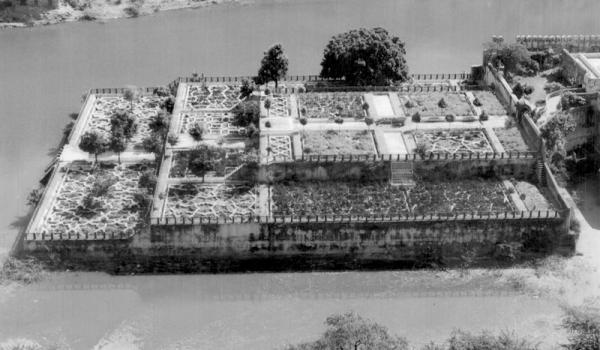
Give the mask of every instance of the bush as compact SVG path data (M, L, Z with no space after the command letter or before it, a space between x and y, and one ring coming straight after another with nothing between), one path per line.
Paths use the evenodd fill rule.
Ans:
M508 44L496 41L494 42L485 44L484 55L484 67L489 62L491 62L493 66L498 67L503 64L506 72L527 76L536 74L539 69L539 64L531 58L531 54L526 47L520 44Z
M174 112L173 111L175 103L175 98L172 96L170 96L161 102L161 103L160 107L165 110L170 114Z
M147 170L143 172L138 181L138 187L146 189L149 192L153 192L154 188L156 187L157 179L156 175L154 170Z
M415 148L414 150L415 154L419 155L422 159L425 159L427 154L427 145L424 143L420 142L418 143L417 143Z
M188 131L188 132L192 138L196 141L201 141L205 131L203 127L203 126L198 123L195 123Z
M124 10L125 14L129 17L138 17L140 13L139 14L139 10L137 7L129 6L131 7L126 7Z
M232 111L233 117L233 125L241 127L247 127L252 124L257 127L259 122L260 114L260 108L258 102L254 100L246 100L237 105Z
M241 86L240 91L240 98L244 99L252 95L252 94L256 87L254 83L249 81L249 80L244 79Z
M179 140L178 136L173 134L169 134L167 138L167 141L171 146L175 146L179 141Z
M549 82L544 85L544 90L546 93L550 93L564 89L564 87L561 83L557 82Z
M421 116L419 112L415 112L412 116L411 118L412 122L419 123L417 122L421 122Z
M473 101L473 105L477 107L483 106L482 105L480 101L476 96Z
M524 89L521 83L518 83L513 86L512 90L516 97L519 99L524 95Z
M167 87L163 86L159 87L158 87L153 90L153 95L160 97L166 97L171 96L171 92L170 91Z
M438 107L443 108L447 108L447 103L444 98L441 98L438 102Z
M489 117L487 113L485 110L482 110L480 115L479 118L480 121L486 121L490 118Z
M534 89L533 87L528 85L524 85L523 90L524 94L527 95L531 95L533 93Z
M416 107L416 105L413 101L409 99L405 104L405 107L408 108L412 108Z
M527 339L522 339L513 334L507 333L502 333L498 336L495 336L489 333L484 332L479 335L474 335L460 330L453 333L448 341L449 346L449 350L532 350L537 350L538 346L531 344Z
M567 110L570 108L586 106L588 103L586 99L578 95L576 95L570 92L565 92L562 96L560 101L561 109L563 110Z
M271 122L270 121L266 121L265 123L265 127L268 128L272 127L271 126Z
M569 350L595 350L600 349L600 309L589 307L579 307L577 308L564 308L565 316L562 323L562 327L566 330L568 334L569 344L564 345L565 348Z
M39 203L43 194L43 190L41 189L33 189L29 194L27 198L27 205L34 207Z
M445 120L448 122L454 122L455 120L455 115L453 114L448 114L445 116Z
M117 181L117 177L105 176L100 176L95 179L89 194L94 197L98 197L105 196L112 185L114 185Z

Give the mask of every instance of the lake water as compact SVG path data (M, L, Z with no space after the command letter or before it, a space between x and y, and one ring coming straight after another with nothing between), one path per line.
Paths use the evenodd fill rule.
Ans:
M317 74L323 49L331 35L356 27L383 26L406 41L411 72L460 72L481 61L481 44L495 33L512 40L515 34L600 33L600 1L546 0L471 1L461 0L342 0L336 1L296 0L291 1L262 1L249 5L216 6L208 9L167 12L131 20L117 20L106 23L74 23L45 27L0 31L0 197L3 201L0 217L0 256L7 252L27 211L24 203L28 192L35 187L49 158L46 152L57 144L69 113L79 111L81 94L91 87L117 87L129 84L144 86L165 84L176 77L196 71L214 75L245 75L254 73L263 50L275 42L281 42L290 58L290 74ZM281 283L280 291L251 299L234 294L228 300L215 302L202 299L204 280L216 280L235 290L243 290L256 275L236 276L111 277L101 274L72 274L62 278L52 278L46 287L34 286L0 298L0 341L11 336L24 336L69 344L76 349L102 344L99 348L118 348L118 341L142 342L147 349L155 341L156 347L173 348L178 344L192 348L260 348L314 337L321 330L324 317L329 313L354 308L390 327L396 333L413 332L413 338L423 340L436 335L443 336L455 326L471 329L488 328L517 328L553 339L554 329L538 319L531 319L530 312L555 318L560 310L550 302L516 297L480 297L474 307L471 299L441 297L430 299L391 294L388 298L372 298L367 294L336 296L345 291L343 278L331 297L316 290L309 296L296 296L289 280L277 274L258 275L264 283ZM54 291L53 287L78 285L90 283L92 290ZM299 279L306 288L313 288L307 274L299 274L291 279ZM119 283L135 287L122 289L104 288L106 284ZM206 292L218 296L223 290ZM352 281L357 274L347 274Z

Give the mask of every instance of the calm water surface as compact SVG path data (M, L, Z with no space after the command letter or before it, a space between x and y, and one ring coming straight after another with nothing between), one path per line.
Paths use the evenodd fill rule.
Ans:
M290 57L290 74L318 73L321 52L331 35L358 26L383 26L406 41L411 72L460 72L481 61L481 43L496 33L511 39L517 33L549 34L556 33L600 33L600 2L556 0L543 1L427 0L348 0L330 1L296 0L291 1L261 1L252 5L237 5L171 12L130 20L118 20L105 23L78 23L0 32L0 197L3 201L0 217L0 255L6 253L27 210L24 204L28 192L35 186L48 159L47 152L56 145L69 112L79 111L81 93L92 87L115 87L131 84L142 86L164 84L178 76L195 71L222 75L253 74L264 48L281 41ZM14 336L25 336L41 341L65 343L75 349L98 348L121 348L119 342L141 344L146 348L215 348L246 349L270 347L284 342L309 339L317 334L326 315L352 308L387 325L395 332L423 341L444 336L455 326L470 329L491 328L495 329L514 328L551 338L555 330L545 321L558 315L559 309L548 301L505 296L469 298L447 297L428 298L389 293L387 297L374 298L368 293L342 293L368 288L366 275L349 273L323 293L310 276L329 276L324 274L222 276L110 277L100 274L71 274L0 297L0 341ZM240 293L250 282L259 280L264 285L276 285L275 292L263 294L262 285L254 285L253 298ZM295 283L311 290L309 294L295 294ZM65 286L84 285L91 289L64 291ZM226 289L206 290L205 282L209 281ZM230 299L214 301L215 297L224 293ZM386 282L378 282L378 287L385 290ZM112 288L115 283L129 287Z

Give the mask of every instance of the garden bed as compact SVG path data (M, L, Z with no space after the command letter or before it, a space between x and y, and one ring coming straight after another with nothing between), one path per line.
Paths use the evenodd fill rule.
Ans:
M123 166L117 166L113 165L103 165L96 169L68 169L60 186L56 192L55 197L42 225L40 233L52 235L56 239L60 239L62 234L66 235L81 236L97 234L110 236L112 234L133 234L144 210L144 203L140 202L140 195L146 193L145 189L139 188L138 183L141 174L147 170L153 170L152 165L142 164ZM103 192L93 188L100 180L104 180L106 187ZM83 200L94 192L93 200L86 206Z
M170 185L168 189L168 197L166 201L163 216L171 216L192 218L193 217L211 217L230 218L236 216L244 216L255 215L255 211L257 206L257 190L255 186L221 184L213 185L189 184Z
M386 182L373 182L369 183L353 182L293 182L286 184L276 184L272 186L272 209L273 215L388 215L458 213L487 212L514 212L514 207L501 180L493 179L474 179L467 180L444 182L418 182L414 188L410 189L391 185Z
M149 95L140 97L137 101L133 102L133 108L131 108L131 103L120 96L97 96L89 119L87 123L85 131L95 131L102 135L108 141L111 136L111 117L118 111L131 111L135 117L137 128L130 141L135 146L139 147L144 139L152 134L149 125L153 117L157 115L161 109L160 106L163 98L156 96Z
M428 153L443 154L463 154L493 152L493 149L490 144L484 130L480 129L452 129L448 130L418 130L407 133L404 135L413 135L417 151Z
M478 107L485 111L489 115L495 115L500 116L508 114L505 109L496 96L493 92L487 91L472 91L473 96L478 99L481 105Z
M426 92L407 94L400 93L399 97L406 116L411 117L417 112L420 114L421 118L445 116L451 114L455 116L474 116L474 113L464 93L454 92ZM446 108L441 108L439 103L442 98L445 100Z
M342 92L338 93L302 93L296 95L298 103L299 116L311 119L316 118L322 118L333 119L337 117L362 119L365 115L363 108L363 93Z
M221 177L229 175L243 165L252 162L256 162L258 157L256 149L233 149L218 147L202 147L191 150L173 152L171 167L169 173L169 178L206 177L204 176Z
M526 152L531 150L525 141L522 132L518 127L514 126L509 128L494 128L493 130L503 147L506 152Z
M246 135L246 127L240 127L232 125L233 119L233 115L229 112L225 112L203 111L204 112L186 113L182 114L181 119L180 134L186 134L196 123L202 126L206 134L213 135L227 136L232 135Z
M325 131L306 131L302 133L303 153L306 155L314 154L331 155L369 155L377 153L371 132L367 130L358 131L346 130L327 130Z
M230 110L241 102L240 95L240 87L231 85L189 85L184 105L185 110Z

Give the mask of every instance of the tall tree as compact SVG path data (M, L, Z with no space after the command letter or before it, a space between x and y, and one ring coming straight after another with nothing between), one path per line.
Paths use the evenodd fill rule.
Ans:
M332 37L324 51L324 56L321 64L322 68L320 76L324 78L344 78L348 84L357 85L387 85L391 82L397 81L402 82L408 79L408 69L405 58L405 44L398 37L392 36L383 28L368 29L362 28L349 31Z
M125 137L122 132L112 132L111 137L109 145L109 149L114 152L118 154L118 161L120 165L121 161L120 154L124 151L125 151L127 145L127 141Z
M133 111L133 104L139 97L140 93L139 89L135 86L127 86L124 91L123 94L123 98L128 101L130 102L130 111Z
M95 160L97 163L97 156L107 150L107 143L102 135L95 131L86 131L81 137L79 145L79 148L85 152L95 155Z
M274 80L276 88L278 87L278 81L283 78L284 78L288 70L288 59L284 52L281 44L275 44L265 52L258 73L258 82L267 83Z
M137 130L137 124L135 116L131 112L123 110L117 110L111 117L110 124L111 122L111 134L120 133L127 140L131 139Z

